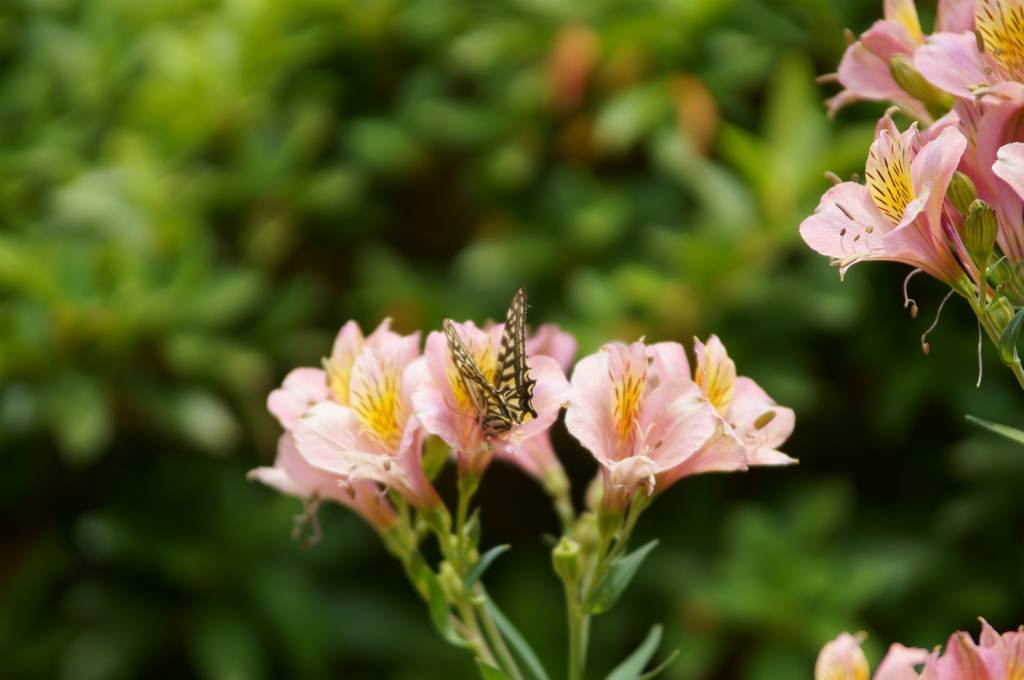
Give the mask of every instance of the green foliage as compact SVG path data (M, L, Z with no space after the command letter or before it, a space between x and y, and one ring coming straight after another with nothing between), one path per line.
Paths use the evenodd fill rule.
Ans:
M530 288L531 323L558 322L578 336L582 354L611 339L681 340L719 333L740 369L797 412L797 432L785 450L803 461L799 469L683 480L645 512L636 539L662 541L611 615L595 620L591 667L612 668L637 646L651 620L664 621L666 643L682 652L662 677L807 678L819 645L842 630L868 630L875 657L892 639L929 648L982 615L1004 630L1022 621L1019 540L1024 470L1017 446L967 428L965 411L1022 427L1018 389L994 369L975 391L974 316L949 304L925 358L915 342L942 294L914 279L921 318L911 321L900 306L903 269L887 264L858 264L840 285L834 268L802 246L796 228L828 186L822 172L861 173L879 107L861 105L828 122L813 77L834 69L843 48L841 28L864 29L881 13L877 0L494 1L472 0L254 0L14 0L0 4L0 582L0 677L108 680L135 677L402 679L477 677L479 669L437 638L431 620L453 635L446 610L423 611L437 577L415 592L359 519L333 506L323 509L324 540L306 552L287 539L300 503L244 481L245 470L271 460L280 428L265 411L265 396L293 366L317 366L342 322L355 317L367 330L388 315L403 332L438 329L442 315L479 321L498 315L518 284ZM488 529L484 548L515 541L517 549L487 571L509 643L531 669L562 668L565 627L547 550L535 537L558 529L543 494L516 471L494 465L477 494ZM557 425L554 436L580 500L594 464ZM573 89L578 63L591 64L584 87ZM441 492L451 493L450 468L438 473ZM533 641L519 648L511 620ZM583 61L558 61L558 49Z

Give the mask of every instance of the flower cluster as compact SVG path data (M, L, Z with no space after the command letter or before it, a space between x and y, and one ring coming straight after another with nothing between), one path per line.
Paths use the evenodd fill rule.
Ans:
M614 565L629 558L632 571L649 548L633 558L624 552L635 521L653 496L684 476L705 472L746 470L750 465L786 465L797 461L776 450L793 431L794 411L776 404L753 380L740 376L718 337L695 343L696 366L692 371L683 346L675 342L610 344L573 365L577 341L554 325L542 325L532 334L525 332L525 289L514 298L508 324L444 323L445 331L428 333L421 355L420 332L405 337L391 330L388 319L366 337L354 321L343 326L322 368L295 368L268 397L268 408L284 428L274 466L254 469L249 475L280 491L304 499L308 510L300 519L314 521L317 503L329 499L355 510L377 531L428 605L435 626L450 642L473 650L487 678L498 669L514 680L522 678L498 631L500 614L478 581L480 573L507 545L479 555L479 518L468 509L485 471L495 458L511 462L536 479L551 497L563 534L552 556L556 572L565 584L570 630L570 678L581 678L590 615L605 611L625 584ZM548 434L564 406L566 427L601 464L585 511L575 512L569 482ZM458 510L450 514L431 481L448 458L457 462ZM435 568L421 555L420 544L431 531L436 535L442 558ZM524 644L518 633L509 639Z
M452 449L462 475L480 476L495 456L517 465L553 492L568 492L564 471L551 445L548 430L565 404L567 428L601 463L606 505L622 507L639 486L649 496L685 476L703 472L745 470L750 465L786 465L796 461L775 449L793 432L793 410L778 405L751 379L739 376L721 341L713 335L706 345L695 339L696 367L692 373L684 348L679 343L608 345L577 363L570 384L564 379L575 355L576 339L552 325L544 325L526 341L531 375L537 382L532 402L539 415L504 433L485 432L471 412L470 400L441 332L429 333L424 354L419 353L419 332L403 337L391 330L388 319L366 338L354 321L343 326L322 368L297 368L268 397L268 407L284 428L274 466L257 468L250 475L285 493L306 498L331 499L352 508L379 530L390 528L397 514L383 493L391 488L418 510L435 510L442 502L424 470L422 458L425 435L434 434ZM455 326L483 372L493 372L504 325L482 330L469 321Z
M849 45L834 77L845 89L828 102L831 113L859 98L895 104L880 120L867 159L864 182L839 182L824 195L815 213L801 224L800 232L809 247L832 258L842 274L858 260L877 259L904 262L939 279L968 300L991 337L996 341L1017 307L1024 305L1024 36L1024 7L1016 0L939 0L935 34L924 36L913 0L884 0L884 17ZM897 110L914 121L902 133L891 118Z
M1024 667L1024 626L1013 632L1000 634L982 618L982 629L979 642L975 642L968 633L959 631L950 636L943 654L938 647L932 652L919 648L909 648L895 642L880 663L874 675L874 680L908 680L946 678L961 680L1001 680L1019 677ZM822 648L815 667L815 680L869 680L870 667L860 645L866 635L843 633ZM920 672L915 669L922 665Z

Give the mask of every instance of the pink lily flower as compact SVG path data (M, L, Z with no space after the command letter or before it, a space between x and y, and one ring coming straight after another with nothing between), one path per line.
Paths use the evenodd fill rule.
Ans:
M342 476L349 481L370 480L395 489L419 510L436 510L442 501L426 477L422 467L423 430L420 421L412 414L412 394L426 378L425 360L421 358L405 364L406 356L402 353L389 354L365 345L353 364L347 389L349 405L343 406L333 401L324 401L312 407L301 416L293 432L298 451L312 466Z
M824 646L818 656L814 673L815 680L869 680L870 666L860 646L866 635L861 633L856 636L844 632ZM874 673L874 680L916 680L919 676L914 667L926 662L929 657L927 649L909 648L894 642Z
M945 126L935 139L926 142L914 123L901 135L891 121L890 112L882 119L866 165L866 185L848 181L837 185L826 192L814 214L801 223L800 233L807 244L819 253L831 256L839 266L841 277L854 262L871 259L901 261L921 269L955 288L961 289L968 284L968 277L946 243L952 243L960 251L965 253L960 236L950 221L943 218L946 188L968 144L965 136L952 126Z
M519 445L518 450L502 449L496 453L496 457L519 467L543 484L545 480L555 476L565 479L564 470L551 446L549 430L544 431L528 438ZM568 373L576 354L577 342L572 334L560 330L556 324L544 324L537 329L536 333L529 335L526 340L527 356L547 356L555 360L564 374Z
M279 389L272 391L268 398L268 409L281 423L286 430L293 429L302 413L317 403L330 399L344 406L349 404L348 387L353 364L364 346L379 350L387 356L395 355L403 366L414 360L419 354L419 332L404 337L390 330L391 318L381 322L371 335L365 339L358 324L354 321L349 321L340 329L333 346L330 358L324 360L324 368L297 368L290 372Z
M1024 29L1019 0L978 0L974 4L974 30L958 26L940 27L915 54L914 61L916 67L928 81L955 96L970 100L987 95L997 99L1018 100L1024 98Z
M688 375L688 368L681 372L679 362L669 362L658 375L658 380L649 379L647 348L642 341L627 347L611 344L603 346L599 352L584 358L576 365L571 380L573 391L567 410L566 427L601 463L605 487L604 502L608 508L623 508L637 487L643 486L649 496L658 484L657 476L679 465L698 452L717 429L714 409Z
M968 633L960 631L953 634L947 643L945 651L941 658L931 662L922 677L953 678L960 680L1007 680L1019 678L1024 671L1024 627L1000 635L982 618L982 627L980 644L976 644Z
M780 406L750 378L737 376L735 364L729 357L724 346L713 334L706 345L695 339L696 367L693 380L701 390L701 394L714 407L716 428L714 433L696 453L660 475L657 480L660 488L664 488L685 476L714 471L720 472L746 470L749 465L787 465L799 462L776 449L792 434L796 416L791 409ZM660 380L689 375L689 367L682 347L677 343L659 343L648 348L648 353L652 358L652 368Z
M277 455L272 467L259 467L249 472L247 477L259 481L284 494L299 497L308 502L331 500L351 509L359 514L378 532L385 532L397 523L397 514L389 502L381 498L378 484L362 480L349 481L343 476L333 474L310 465L298 452L291 433L286 432L279 438Z
M922 30L913 0L885 0L883 7L884 20L879 20L854 43L847 48L838 68L838 80L846 88L826 103L831 117L841 108L857 100L891 101L913 118L929 123L933 119L924 103L901 88L892 75L890 63L897 55L910 59L923 42Z
M536 380L532 403L538 415L502 433L485 432L481 425L484 414L476 413L447 345L444 333L432 332L427 338L424 352L429 376L414 394L415 415L428 431L441 437L458 455L460 474L481 475L498 451L518 452L523 441L546 430L555 420L568 392L568 384L556 360L548 356L532 355L527 358L531 379ZM497 324L486 331L478 328L470 321L453 325L483 373L493 383L504 324Z

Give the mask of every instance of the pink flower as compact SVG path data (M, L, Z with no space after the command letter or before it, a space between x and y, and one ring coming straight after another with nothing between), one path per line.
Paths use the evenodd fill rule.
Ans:
M332 500L355 511L377 530L383 532L396 524L397 516L389 502L380 496L379 488L376 483L358 480L351 482L342 477L311 466L297 451L291 433L285 432L279 440L278 451L273 467L260 467L250 471L247 476L288 495L296 496L308 501L323 500Z
M887 114L879 123L876 139L870 149L866 169L866 186L853 182L841 183L826 192L814 214L801 223L800 232L806 243L817 252L834 257L842 275L855 262L870 259L901 261L923 270L952 286L961 289L969 283L968 277L947 243L965 254L961 239L951 221L943 218L946 189L967 145L964 135L952 126L944 126L935 139L928 141L918 131L915 123L901 135Z
M870 667L860 645L866 635L861 633L856 636L844 632L824 646L819 654L815 667L814 676L815 680L868 680ZM924 663L929 656L927 650L915 648L908 648L897 643L892 645L880 664L874 675L874 680L916 680L919 676L914 667Z
M910 59L922 44L923 39L921 27L913 0L885 0L883 7L884 20L878 21L853 44L848 47L838 67L838 80L846 88L835 97L826 102L831 116L845 105L861 99L893 102L909 115L919 120L931 122L932 118L925 103L905 91L894 79L890 63L897 55Z
M711 335L706 346L695 338L696 368L693 379L714 409L716 431L696 453L659 476L658 485L663 488L686 476L703 472L746 470L749 465L788 465L798 461L776 450L791 435L795 422L793 410L778 405L750 378L738 377L735 366L718 337ZM660 381L689 375L689 367L682 347L677 343L659 343L648 348L648 355L652 357L652 368Z
M558 363L549 356L531 355L527 359L531 379L535 380L532 403L538 415L502 433L485 432L481 426L484 415L476 412L453 360L444 335L434 331L427 337L425 355L429 376L414 394L415 414L428 431L441 437L458 455L461 474L482 474L497 451L518 451L523 441L547 429L554 421L567 395L568 386ZM463 324L452 323L483 373L493 383L504 324L497 324L488 331L480 330L470 321Z
M419 420L412 415L412 394L426 378L426 367L423 358L407 363L405 353L386 354L382 351L365 345L351 368L347 389L349 405L343 406L332 401L321 402L304 413L293 431L298 451L311 465L351 480L371 480L397 490L415 507L422 510L433 510L441 505L440 499L426 477L422 467L423 431Z
M605 503L612 507L622 507L638 486L645 486L648 496L654 491L658 475L679 465L699 451L716 429L716 419L713 407L701 394L700 389L680 367L678 360L666 362L656 381L649 379L647 349L642 342L637 342L627 348L613 344L604 345L600 351L583 359L576 365L571 381L573 389L566 416L566 427L601 463L605 486Z
M361 329L355 321L349 321L340 330L336 338L330 358L324 360L324 369L308 368L298 368L289 373L280 388L271 392L267 403L268 409L281 423L286 430L292 430L302 413L314 405L330 399L346 407L349 403L348 386L353 364L364 346L374 348L388 356L395 355L399 363L404 366L419 356L419 332L404 337L390 330L391 318L381 322L371 335L364 339Z
M980 645L976 644L968 633L960 631L953 634L948 641L943 656L929 662L929 667L922 676L934 677L943 680L949 678L959 680L1009 680L1019 678L1024 672L1024 628L1000 635L982 618L982 632L980 638Z
M928 81L955 96L970 99L987 95L995 99L1021 100L1024 96L1024 10L1019 0L977 0L974 7L974 31L964 25L963 19L958 19L959 26L940 27L915 54L915 66ZM959 8L958 13L962 17L966 8Z

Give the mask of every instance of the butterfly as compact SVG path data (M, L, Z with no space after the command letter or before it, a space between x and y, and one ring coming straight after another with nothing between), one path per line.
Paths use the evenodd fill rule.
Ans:
M520 287L513 297L507 316L495 369L493 382L482 370L448 318L442 319L448 347L484 433L498 434L508 431L515 425L522 424L528 415L536 419L537 413L532 404L533 391L537 381L529 378L529 369L526 363L525 339L527 300L525 287Z

